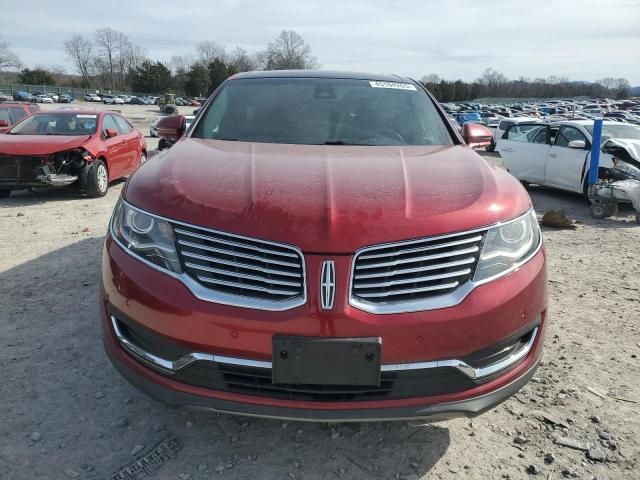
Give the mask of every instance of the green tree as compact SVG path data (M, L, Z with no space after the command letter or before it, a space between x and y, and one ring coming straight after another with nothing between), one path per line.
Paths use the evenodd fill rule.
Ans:
M187 94L193 96L208 96L209 92L210 79L207 67L200 63L195 63L190 69L186 76L184 87Z
M132 88L136 91L150 93L159 93L168 89L171 83L171 72L164 64L158 61L153 62L147 60L142 62L140 66L135 69L132 80Z
M20 73L18 77L18 82L23 84L40 85L55 85L55 79L51 73L46 70L39 68L32 69L24 68Z
M226 64L219 58L215 58L214 61L208 64L209 86L209 91L214 91L220 85L229 77L228 68Z

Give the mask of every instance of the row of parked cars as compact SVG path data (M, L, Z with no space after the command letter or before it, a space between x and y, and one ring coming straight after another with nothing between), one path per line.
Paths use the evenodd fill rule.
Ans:
M12 95L0 93L0 103L10 101L16 101L38 103L71 103L74 99L72 95L68 94L58 94L47 92L29 92L20 91L12 93Z

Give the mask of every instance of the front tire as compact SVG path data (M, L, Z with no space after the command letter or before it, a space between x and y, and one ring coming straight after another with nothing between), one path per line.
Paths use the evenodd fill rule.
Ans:
M109 184L108 179L108 172L105 164L103 160L98 159L94 162L88 175L86 192L89 196L94 198L103 197L107 192Z
M141 153L140 160L139 164L141 165L147 161L147 157L146 152L142 151Z
M590 208L592 217L598 219L604 219L608 217L610 212L609 207L605 205L600 203L593 203Z

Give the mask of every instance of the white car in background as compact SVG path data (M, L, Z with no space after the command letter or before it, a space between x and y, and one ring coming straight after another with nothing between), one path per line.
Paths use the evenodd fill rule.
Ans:
M102 98L98 95L94 93L89 93L85 95L84 96L84 100L88 102L101 102L102 100Z
M54 103L53 99L49 96L45 94L40 94L35 97L37 103Z
M502 157L505 168L526 186L531 183L579 193L586 193L593 128L593 120L569 120L546 124L528 122L512 125L495 147ZM607 121L603 123L602 144L611 139L625 139L632 143L640 142L640 128L630 124ZM600 167L609 168L613 167L613 156L603 153L600 157Z

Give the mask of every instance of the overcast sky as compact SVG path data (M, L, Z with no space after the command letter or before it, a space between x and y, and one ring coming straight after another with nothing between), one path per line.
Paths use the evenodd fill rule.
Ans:
M323 69L353 70L375 73L395 73L419 78L433 72L449 79L474 80L487 67L496 68L510 78L564 76L574 79L593 80L605 77L625 77L634 85L640 85L640 0L564 0L560 1L488 0L394 0L249 1L235 0L187 0L179 1L153 0L111 0L105 2L30 0L28 5L2 0L0 4L1 34L27 66L58 65L71 69L63 51L62 42L75 33L91 35L96 28L107 26L126 34L131 41L144 47L152 59L167 60L173 55L191 53L198 41L215 40L231 49L238 44L250 52L262 49L284 29L296 30L311 47Z

